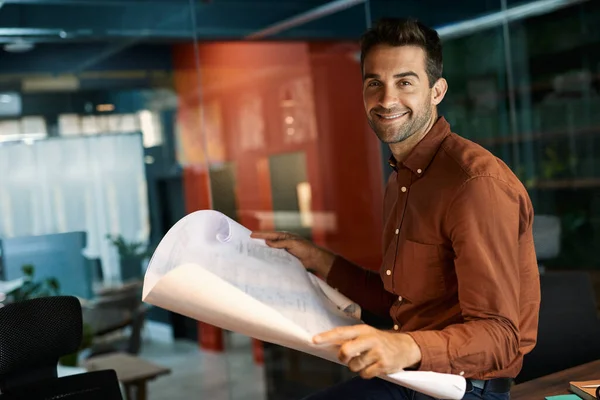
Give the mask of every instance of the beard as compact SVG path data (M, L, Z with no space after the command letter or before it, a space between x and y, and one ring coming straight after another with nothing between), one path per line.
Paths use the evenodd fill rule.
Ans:
M387 109L379 107L372 109L368 114L368 123L372 129L383 143L390 144L402 142L416 133L425 128L431 119L433 112L433 105L427 100L420 108L421 112L417 113L410 109L404 111L397 109ZM409 111L405 116L400 119L402 120L395 123L385 123L380 120L376 113L391 115Z

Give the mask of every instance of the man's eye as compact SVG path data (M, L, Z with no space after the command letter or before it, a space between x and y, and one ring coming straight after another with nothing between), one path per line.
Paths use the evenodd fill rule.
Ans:
M407 81L402 81L400 82L401 86L410 86L411 84L411 82Z
M369 82L368 86L373 87L378 86L379 84L378 82L374 81L370 82Z

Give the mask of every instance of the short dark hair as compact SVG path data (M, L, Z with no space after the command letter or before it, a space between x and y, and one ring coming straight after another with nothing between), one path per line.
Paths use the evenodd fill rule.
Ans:
M426 57L426 71L429 81L430 88L442 77L443 68L442 45L438 33L433 29L426 26L417 20L411 19L385 18L378 21L373 27L363 34L360 41L361 47L361 68L364 69L364 60L369 51L376 45L403 46L411 45L420 47L424 50Z

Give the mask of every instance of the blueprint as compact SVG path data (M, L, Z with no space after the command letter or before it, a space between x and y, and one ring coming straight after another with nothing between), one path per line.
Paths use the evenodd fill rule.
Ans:
M337 363L337 348L314 345L312 336L340 326L360 324L360 307L319 278L307 272L300 262L285 250L269 248L262 240L252 239L249 230L221 213L211 210L203 210L189 214L172 227L162 240L151 258L144 280L143 301L188 317L261 340L299 350ZM463 376L417 371L403 371L383 378L437 398L462 399L466 386Z

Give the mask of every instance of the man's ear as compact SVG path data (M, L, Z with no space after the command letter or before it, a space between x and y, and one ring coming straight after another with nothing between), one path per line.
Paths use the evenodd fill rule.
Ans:
M443 99L448 89L448 85L446 80L443 78L439 78L436 82L432 88L432 104L437 106Z

